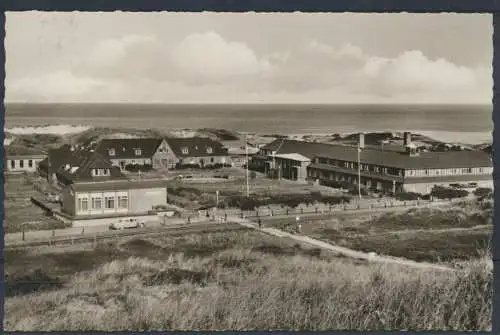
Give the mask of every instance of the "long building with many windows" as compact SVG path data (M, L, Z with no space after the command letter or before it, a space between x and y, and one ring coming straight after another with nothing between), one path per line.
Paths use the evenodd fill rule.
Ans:
M404 191L428 194L435 185L444 186L459 184L472 188L479 187L493 187L492 164L490 155L481 151L469 151L421 152L411 142L411 133L405 133L404 142L400 150L385 150L381 147L377 148L364 146L364 137L361 133L358 146L336 145L285 140L277 140L261 150L259 157L266 170L273 170L278 177L299 180L298 176L303 174L303 170L307 169L307 180L316 182L335 181L356 184L360 181L362 186L367 188L381 191L398 192ZM312 160L309 164L304 164L308 159ZM289 169L298 170L290 173ZM300 157L300 160L292 157Z

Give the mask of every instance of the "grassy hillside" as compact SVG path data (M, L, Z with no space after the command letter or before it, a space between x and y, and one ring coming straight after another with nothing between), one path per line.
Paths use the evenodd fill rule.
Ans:
M487 330L491 328L492 274L480 261L470 262L458 273L439 273L429 270L416 270L395 266L383 266L337 257L315 249L303 249L286 240L279 240L251 231L129 240L121 243L73 250L40 249L36 251L6 252L7 293L4 325L7 330L45 331L58 330L74 331L157 330L227 329L240 330L300 329L307 330L349 329L354 330Z

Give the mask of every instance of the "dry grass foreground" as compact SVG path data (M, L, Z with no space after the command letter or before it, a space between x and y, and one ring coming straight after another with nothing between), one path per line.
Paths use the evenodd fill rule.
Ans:
M382 266L338 257L315 250L302 249L289 241L280 241L253 231L157 238L150 240L130 240L119 245L87 246L87 250L58 250L42 249L30 254L26 251L6 254L7 292L5 307L5 330L30 331L53 331L182 330L411 330L491 330L492 274L481 262L470 262L467 268L456 273L443 273L392 266ZM27 279L25 268L35 265L53 272L43 274L54 286L44 291L40 286L35 293L20 289L14 293L14 277Z

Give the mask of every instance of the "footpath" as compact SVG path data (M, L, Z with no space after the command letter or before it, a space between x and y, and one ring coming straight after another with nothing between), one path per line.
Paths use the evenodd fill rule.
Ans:
M366 260L371 262L400 265L423 269L445 271L457 271L450 267L429 263L419 262L393 257L377 255L373 253L367 253L333 245L310 237L298 234L293 234L276 229L267 227L259 228L256 223L244 218L234 216L230 216L228 220L242 225L251 228L261 231L267 234L282 238L284 237L292 239L302 243L332 251L347 257Z

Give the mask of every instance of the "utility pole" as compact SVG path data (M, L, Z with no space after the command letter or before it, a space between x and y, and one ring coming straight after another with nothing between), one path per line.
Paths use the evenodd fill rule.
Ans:
M248 147L248 134L245 134L245 146L246 164L246 193L247 199L250 195L249 188L249 170Z
M357 153L358 169L358 194L360 201L361 199L361 172L360 159L361 147L358 143Z

